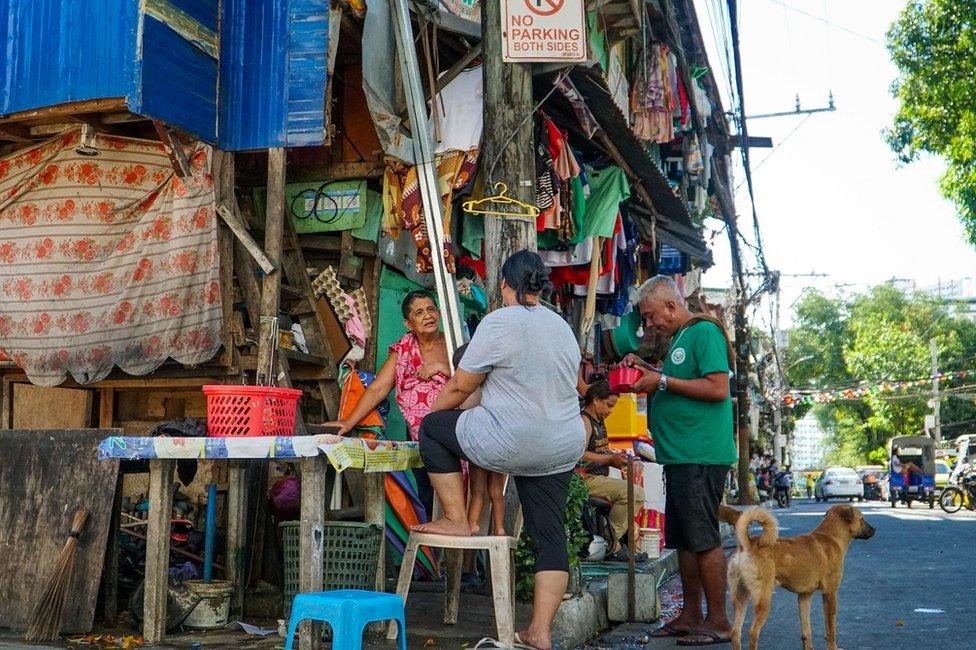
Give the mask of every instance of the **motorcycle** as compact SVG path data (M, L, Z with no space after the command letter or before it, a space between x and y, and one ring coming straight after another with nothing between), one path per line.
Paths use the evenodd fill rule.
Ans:
M947 513L954 514L964 507L971 511L976 511L976 468L969 467L959 474L956 484L948 485L943 491L939 498L940 507Z
M787 471L781 471L774 477L772 482L773 492L773 498L781 508L787 508L791 506L792 502L792 497L793 477L791 472Z
M864 481L863 485L864 491L864 500L870 500L882 501L886 499L883 494L881 483L878 479L871 482Z

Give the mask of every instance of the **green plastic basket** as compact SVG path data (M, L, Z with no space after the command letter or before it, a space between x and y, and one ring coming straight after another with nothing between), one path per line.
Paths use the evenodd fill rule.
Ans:
M323 554L323 591L344 589L375 590L376 569L384 530L380 525L349 522L327 522L324 527ZM289 619L292 599L298 593L299 579L300 535L300 522L284 522L279 524L282 534L284 618Z

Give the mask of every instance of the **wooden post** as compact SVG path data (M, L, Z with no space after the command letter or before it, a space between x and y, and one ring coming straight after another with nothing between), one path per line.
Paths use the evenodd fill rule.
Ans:
M228 468L227 528L226 541L226 566L225 579L231 582L234 589L231 602L231 616L238 616L242 613L244 589L244 553L246 541L246 515L247 509L246 498L247 494L246 485L246 464L239 461L231 461Z
M482 2L484 98L485 111L482 162L486 167L486 187L491 188L496 181L504 181L509 189L508 196L535 205L535 166L532 110L534 106L533 102L531 65L504 63L502 57L501 2ZM535 222L531 221L492 216L485 216L486 285L490 310L501 306L500 284L502 264L511 253L523 249L535 250L537 243Z
M268 166L265 236L265 254L276 268L281 269L285 212L284 195L286 154L284 148L279 147L269 149ZM277 318L279 310L281 275L280 271L264 275L261 296L261 321L258 326L259 338L257 374L263 376L268 385L276 371L269 370L278 342L270 340L273 326L271 319Z
M4 430L12 428L13 410L13 387L14 383L9 377L5 376L2 379L2 393L0 393L0 429Z
M170 523L172 511L173 479L176 461L169 459L151 459L150 464L150 478L148 496L149 503L145 565L143 633L145 641L148 645L160 645L165 637L166 625L166 608L168 583Z
M628 517L626 535L628 551L627 607L627 622L634 622L636 617L636 577L635 558L636 548L634 530L634 520L635 516L634 507L634 458L628 455L627 460L626 490L627 504L627 513Z
M364 472L365 493L365 522L379 525L382 530L385 526L385 491L384 486L386 473L382 472ZM377 592L385 592L385 575L386 571L385 564L386 553L385 546L385 530L381 537L381 542L378 555L374 588ZM385 624L381 622L372 624L369 629L377 633L383 633Z
M103 573L103 616L107 627L115 627L117 617L118 585L119 523L122 500L123 475L119 474L117 481L110 519L109 532L106 549L105 566ZM114 417L114 389L110 388L99 389L99 406L98 427L102 429L112 428Z
M327 460L323 454L302 459L301 494L301 516L299 570L299 593L322 591L323 585L324 538ZM319 648L321 644L321 623L304 622L300 628L300 650L311 650Z
M583 316L579 333L581 347L586 348L589 335L594 325L596 305L596 299L603 245L603 239L597 235L592 238L592 252ZM594 345L599 346L599 340Z
M364 271L363 286L366 297L368 309L370 310L372 330L366 333L368 338L364 359L361 368L376 372L380 371L377 359L379 353L378 342L379 305L380 285L383 264L378 253L371 258Z

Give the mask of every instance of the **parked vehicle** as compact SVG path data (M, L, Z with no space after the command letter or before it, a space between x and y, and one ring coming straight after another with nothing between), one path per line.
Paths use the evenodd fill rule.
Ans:
M928 502L930 509L934 508L937 498L935 486L936 467L935 462L935 444L931 438L924 436L904 436L892 438L888 444L889 459L894 449L899 449L899 458L904 466L908 467L911 462L922 472L906 471L902 473L891 472L889 476L890 497L891 507L894 508L900 502L910 508L914 501Z
M864 501L864 488L862 479L853 468L842 467L832 467L827 469L822 473L815 486L815 501L827 501L832 498L847 498L852 502L855 498L860 501Z
M952 472L952 469L949 463L943 459L937 459L935 462L936 471L935 476L935 484L936 488L944 488L948 485L950 476Z
M946 512L951 514L957 512L964 507L971 511L976 511L976 468L969 466L963 468L958 482L945 487L939 498L940 507Z
M956 461L950 476L950 483L957 482L959 477L964 469L966 469L976 463L976 435L969 434L958 437L955 441L956 449L955 448Z
M867 500L887 500L887 496L883 482L887 476L883 466L860 466L855 469L862 480L864 488L864 498Z

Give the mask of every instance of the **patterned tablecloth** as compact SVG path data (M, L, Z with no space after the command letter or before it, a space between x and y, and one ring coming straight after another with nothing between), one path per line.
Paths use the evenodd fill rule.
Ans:
M99 459L135 460L140 459L292 459L325 454L335 469L341 471L351 467L370 472L387 472L422 467L418 443L369 440L328 435L225 438L211 437L129 437L115 436L107 438L99 444Z

